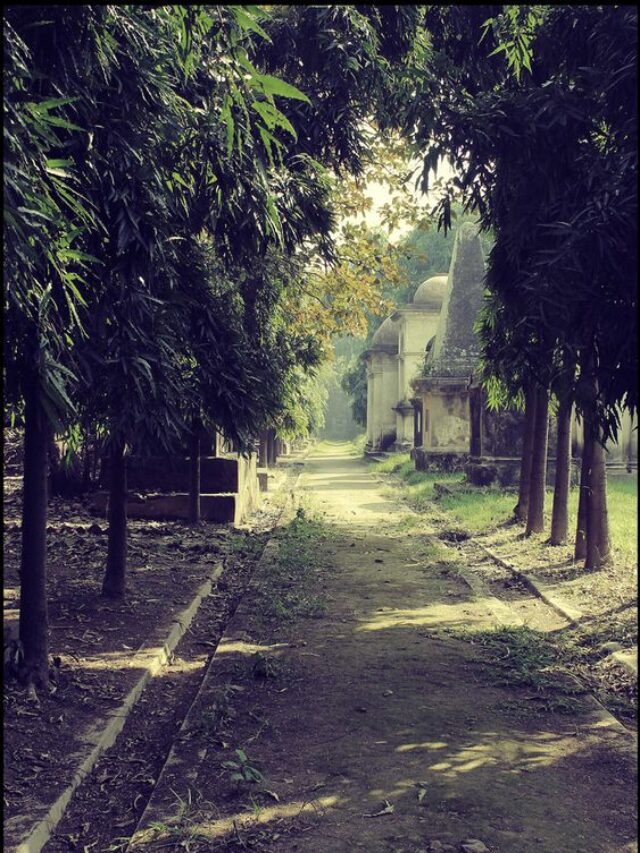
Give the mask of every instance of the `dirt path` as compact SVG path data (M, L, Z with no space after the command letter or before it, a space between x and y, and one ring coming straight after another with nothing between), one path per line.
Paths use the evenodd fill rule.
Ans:
M321 618L306 616L272 634L270 645L258 644L249 600L243 628L228 639L222 665L214 675L232 691L231 742L213 736L198 753L199 769L190 768L188 796L174 779L183 829L173 831L177 850L255 850L304 853L458 851L504 853L629 853L636 849L635 834L634 739L586 700L572 714L543 712L531 691L487 679L487 650L460 637L462 629L490 629L501 623L519 624L517 613L466 583L462 575L430 560L428 537L407 536L403 510L385 497L363 462L346 451L346 445L331 455L311 454L300 484L308 505L322 513L330 535L318 544L320 560L333 567L321 575L326 608ZM260 797L249 784L230 785L230 758L258 769L266 776ZM274 674L255 670L274 660ZM153 848L141 839L131 849ZM246 761L232 750L241 747Z

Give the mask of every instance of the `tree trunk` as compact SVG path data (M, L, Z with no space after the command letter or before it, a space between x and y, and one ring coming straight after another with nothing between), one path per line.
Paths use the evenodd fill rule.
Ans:
M606 481L606 451L598 439L599 431L597 426L592 442L589 484L589 496L587 512L587 533L585 569L594 570L601 568L609 559L610 553Z
M127 530L126 501L127 497L125 444L122 439L112 444L110 457L109 472L108 550L106 571L103 579L102 594L111 598L124 598L126 583L127 543Z
M549 389L539 385L536 391L535 426L533 441L531 466L529 503L525 535L542 532L544 528L544 504L546 481L548 435L548 419Z
M20 579L20 602L19 635L24 657L19 669L20 680L38 687L46 687L48 683L48 621L46 591L46 540L48 449L51 433L51 429L38 397L38 387L34 384L25 395L24 471L23 476L22 544Z
M571 467L571 431L573 408L573 403L570 396L560 401L557 419L557 438L556 463L551 528L550 545L565 545L568 533L568 501L570 485Z
M583 442L581 466L579 499L576 534L574 548L574 561L586 559L587 549L587 526L590 484L590 475L592 440L585 421L583 432Z
M199 522L201 518L201 502L200 498L201 488L201 461L200 452L201 448L200 431L199 426L195 424L190 439L189 480L189 522L194 524Z
M519 520L524 522L527 518L529 505L533 443L535 424L536 392L534 385L530 384L526 391L525 400L524 423L524 430L520 474L518 502L514 510L514 515Z

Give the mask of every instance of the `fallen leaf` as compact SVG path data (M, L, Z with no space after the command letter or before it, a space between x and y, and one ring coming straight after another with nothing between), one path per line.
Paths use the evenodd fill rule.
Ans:
M370 818L387 815L394 813L395 806L385 799L384 803L384 807L379 811L374 813L368 814L364 814L363 817Z

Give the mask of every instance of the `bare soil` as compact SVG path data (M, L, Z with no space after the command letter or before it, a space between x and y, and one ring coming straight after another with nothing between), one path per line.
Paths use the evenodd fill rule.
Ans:
M120 737L132 750L152 730L158 741L142 755L131 751L119 754L115 766L105 762L93 776L103 801L92 802L89 796L78 830L68 830L62 849L83 849L80 839L93 823L106 816L108 825L126 818L119 805L113 815L108 806L109 792L117 789L122 796L129 778L134 780L130 802L134 824L139 802L138 793L153 784L154 772L163 759L162 743L170 743L226 622L240 598L279 509L275 504L256 514L247 529L235 530L205 522L195 527L182 524L130 520L129 525L129 574L126 601L119 603L104 599L99 594L106 553L106 522L90 515L84 500L51 499L48 529L48 589L52 688L34 702L11 677L4 677L4 806L6 842L16 841L65 789L88 750L85 737L103 725L108 711L118 707L142 672L130 664L133 654L152 637L165 638L172 626L172 619L187 606L216 563L224 559L224 570L213 593L202 606L200 615L163 677L154 679L137 708L137 724ZM16 636L19 596L21 477L12 475L4 480L4 606L5 638ZM108 826L108 837L119 827Z
M485 641L500 634L506 612L510 623L540 634L563 628L556 614L499 577L485 576L486 558L474 552L472 542L447 543L448 552L433 559L437 528L408 529L401 506L383 496L360 459L338 452L312 456L302 482L307 504L323 514L325 533L315 538L313 571L324 608L302 610L295 618L264 619L270 600L283 600L287 574L266 571L243 600L241 625L234 619L232 634L224 637L206 679L229 700L211 728L199 724L214 707L197 706L191 732L194 763L175 776L152 825L141 827L130 850L240 851L245 850L320 853L365 850L374 853L429 853L484 849L497 853L629 853L636 849L635 737L598 707L585 684L555 658L532 671L531 683L516 677L506 660L519 649ZM505 595L495 598L501 584Z

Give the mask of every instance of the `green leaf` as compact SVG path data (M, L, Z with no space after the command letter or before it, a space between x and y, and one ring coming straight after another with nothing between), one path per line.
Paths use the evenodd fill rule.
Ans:
M264 102L252 101L252 108L260 115L269 129L272 130L276 127L279 126L286 130L297 140L297 134L294 128L286 117L272 104L268 102Z
M256 78L261 85L265 93L271 95L275 95L303 101L311 105L309 97L295 87L280 79L267 74L257 74Z
M234 6L230 6L231 10L235 17L237 22L241 29L253 31L271 43L271 39L264 29L260 26L254 18L240 7Z
M74 164L71 159L47 159L46 162L46 169L63 169Z
M39 114L48 112L51 109L61 106L76 102L80 99L78 95L77 97L50 99L37 103L30 102L28 105L33 112Z
M70 130L74 130L82 132L84 131L84 129L64 119L55 116L51 116L47 114L41 116L42 120L54 126L64 128Z

